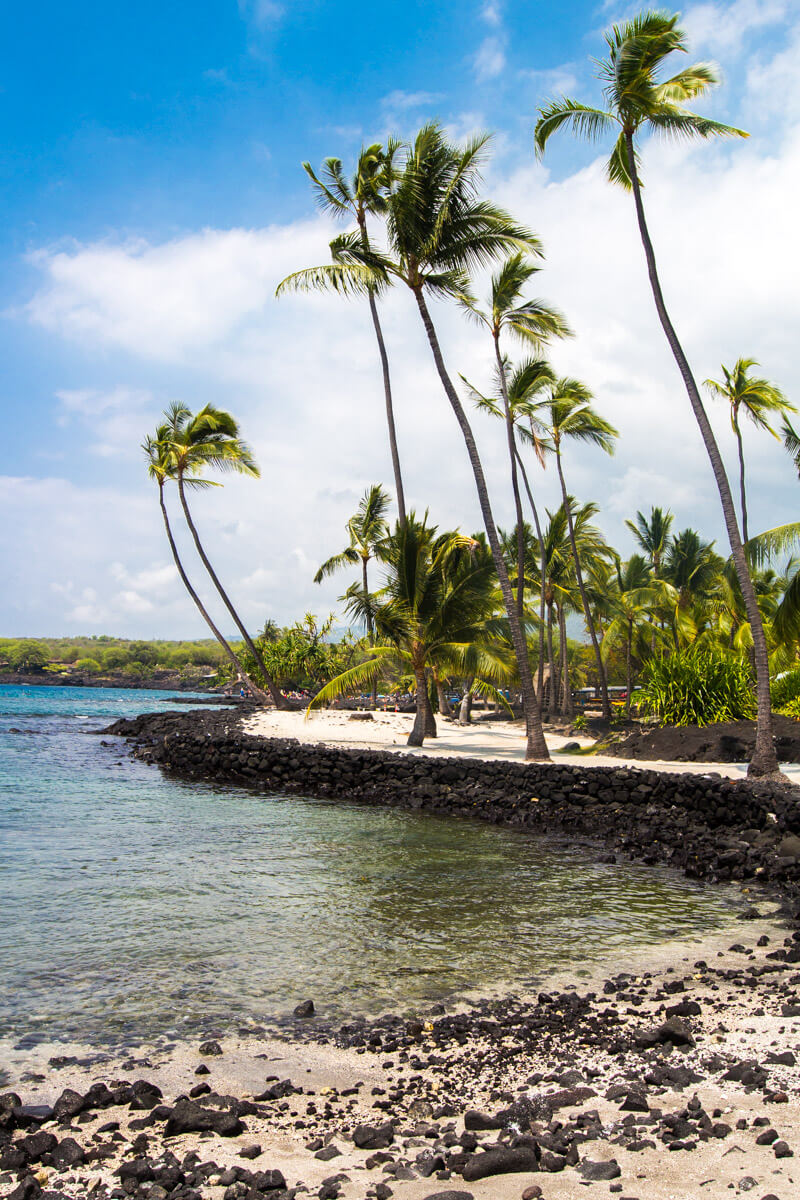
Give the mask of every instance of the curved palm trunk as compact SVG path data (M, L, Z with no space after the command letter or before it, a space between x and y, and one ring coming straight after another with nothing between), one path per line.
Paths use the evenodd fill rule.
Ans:
M629 171L631 178L639 229L647 264L648 274L658 316L681 376L710 461L719 494L732 554L750 623L756 671L757 723L755 746L748 770L749 775L758 776L778 772L778 766L774 743L769 686L768 652L762 621L737 522L730 486L719 449L688 362L666 309L657 270L654 251L646 223L636 166L632 134L626 131L625 136Z
M492 553L507 613L518 669L526 726L526 760L546 760L550 758L545 739L528 656L527 646L522 625L519 619L491 508L483 469L469 422L445 366L438 339L421 287L413 289L441 382L461 429L472 468L487 537Z
M200 557L219 594L241 634L245 644L262 672L271 698L277 709L289 710L290 705L272 678L265 665L262 657L244 626L216 574L204 550L192 518L186 499L183 477L178 476L178 490L185 518Z
M749 540L748 531L748 520L745 483L745 465L741 432L737 418L734 421L734 428L737 438L740 475L740 498L742 517L742 537L744 544Z
M571 510L562 467L560 448L556 445L556 461L565 512L567 520L570 544L576 572L576 577L581 597L584 615L594 652L599 682L603 715L605 720L611 720L611 710L605 671L600 648L581 569Z
M518 619L524 631L524 579L525 545L522 510L517 467L518 459L514 427L511 415L505 370L500 350L498 332L493 333L496 360L500 379L511 471L511 481L515 507L517 528L517 583L516 594Z
M537 689L540 707L542 703L542 695L544 672L545 605L546 575L546 551L537 509L524 465L517 447L516 454L533 517L540 554L540 591L538 645Z
M559 631L561 647L562 681L561 714L568 717L572 715L572 702L569 672L567 639L565 615L563 606L560 606L558 612Z
M470 725L471 719L472 697L473 699L472 687L475 677L471 677L465 681L465 687L460 706L459 713L459 725Z
M404 526L406 519L406 511L395 425L390 373L387 353L374 292L368 291L368 298L370 311L379 351L382 371L388 433L397 499L399 523ZM369 249L369 242L364 214L358 216L362 243L365 249Z
M159 483L159 501L167 537L175 564L185 588L214 636L219 643L238 675L243 678L254 695L266 703L267 697L263 691L249 676L232 648L214 623L188 578L179 556L172 532L164 499L163 483Z

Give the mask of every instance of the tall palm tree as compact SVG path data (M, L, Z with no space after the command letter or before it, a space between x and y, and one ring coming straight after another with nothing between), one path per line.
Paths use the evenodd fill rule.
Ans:
M483 467L470 423L446 366L428 304L428 297L459 300L469 292L469 272L516 250L540 256L541 246L535 235L512 220L506 211L479 197L480 169L488 134L469 139L463 148L450 143L437 123L421 128L392 187L387 218L388 254L365 249L358 235L341 235L331 246L338 268L336 284L340 290L361 292L394 280L410 288L420 314L440 381L459 425L471 465L484 524L506 608L517 663L526 722L526 759L549 759L528 657L528 650L499 541ZM291 275L281 287L308 288L318 285L319 269Z
M704 381L711 394L728 402L732 428L737 440L740 478L740 499L742 519L742 536L745 543L749 540L745 480L745 466L742 435L740 424L740 412L756 426L779 439L779 435L771 426L767 417L771 414L784 414L796 411L779 388L764 378L752 377L749 372L759 363L751 358L739 358L730 371L722 364L723 382L709 378Z
M170 430L169 425L163 424L156 429L155 436L147 436L142 446L147 460L148 475L157 483L159 502L167 538L175 565L186 590L234 669L236 676L245 680L252 694L266 702L267 697L259 685L254 682L224 636L214 622L189 579L179 554L172 531L165 500L165 484L171 477L171 464L168 457L167 440ZM207 485L208 481L191 477L186 480L186 487L201 487Z
M374 484L364 493L356 513L346 522L350 540L348 546L338 554L332 556L322 564L314 577L314 582L318 583L347 565L361 564L364 603L364 613L368 638L372 641L374 636L373 617L369 599L368 564L372 558L383 559L387 548L388 531L386 519L390 498L381 485Z
M371 216L383 217L387 209L387 197L392 181L394 157L400 147L391 139L385 150L379 143L361 149L352 179L346 177L341 160L334 157L326 158L319 177L307 161L302 164L312 182L320 209L341 218L351 217L355 219L361 244L365 251L370 251L370 242L367 219ZM382 372L388 433L400 522L405 520L405 500L396 432L389 362L377 305L377 286L371 286L366 289L373 326L378 346ZM316 286L322 289L336 288L336 273L323 269Z
M230 413L207 404L195 415L184 405L172 404L165 415L163 447L170 477L176 481L184 515L198 553L219 595L242 636L246 646L262 674L273 703L280 709L288 709L290 704L272 678L261 655L215 571L202 544L189 507L186 493L188 481L196 481L207 468L258 477L260 473L250 448L240 437L238 424ZM207 486L221 486L213 481L203 480Z
M503 372L497 371L498 383L496 396L488 397L479 392L463 375L461 377L477 407L505 421L507 411L511 424L511 435L515 458L531 510L539 546L540 565L543 573L546 557L541 523L524 461L520 453L519 440L530 445L540 466L544 468L546 446L533 419L536 400L555 378L552 368L544 359L530 357L513 367L503 355ZM541 704L543 686L545 610L544 603L545 581L542 573L540 577L540 596L537 695ZM518 511L516 528L518 538L522 527ZM520 547L518 543L516 558L520 560ZM517 501L518 485L514 496Z
M593 648L597 670L604 718L610 720L611 710L604 664L582 570L570 500L563 471L562 448L564 441L578 441L595 445L612 455L617 430L591 407L592 393L579 381L569 378L560 378L553 383L548 400L541 403L541 409L547 416L540 415L540 421L546 421L554 453L568 527L575 569L586 625Z
M539 349L550 337L566 337L571 332L562 314L540 300L522 301L522 293L529 280L541 269L520 251L508 256L491 278L489 302L485 310L480 309L472 296L465 296L462 302L469 313L487 329L492 339L506 431L517 531L520 539L517 552L518 562L523 562L524 554L522 505L518 474L518 449L516 443L507 375L507 362L501 348L501 334L506 331ZM519 571L517 579L517 609L519 622L523 623L524 605L524 571Z
M678 26L678 16L659 12L646 12L613 28L605 35L609 55L598 64L607 106L605 110L587 106L569 98L554 100L541 109L535 132L536 152L541 155L551 135L564 126L593 140L613 131L617 138L607 166L609 180L633 192L637 221L657 313L686 390L714 473L733 557L752 630L757 681L757 726L755 744L748 774L761 775L777 772L778 768L773 736L769 687L769 666L766 640L739 528L730 486L719 449L691 368L666 308L642 200L636 139L645 130L676 139L746 136L744 132L689 111L685 104L708 91L719 79L709 64L697 63L665 79L658 78L662 66L673 52L686 52L686 36Z
M655 578L659 578L663 559L666 551L670 532L674 518L669 509L665 512L659 507L651 506L650 517L646 517L641 511L637 511L635 520L631 521L626 519L625 523L650 564Z

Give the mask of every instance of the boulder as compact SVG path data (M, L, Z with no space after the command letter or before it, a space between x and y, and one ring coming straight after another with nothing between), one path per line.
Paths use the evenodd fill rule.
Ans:
M538 1155L532 1147L517 1147L515 1148L497 1148L474 1155L466 1163L463 1170L463 1176L466 1181L471 1182L502 1174L539 1171Z
M170 1137L185 1133L211 1131L225 1137L237 1136L244 1131L244 1123L231 1111L217 1111L205 1108L194 1101L186 1099L178 1102L172 1110L165 1126L164 1135Z

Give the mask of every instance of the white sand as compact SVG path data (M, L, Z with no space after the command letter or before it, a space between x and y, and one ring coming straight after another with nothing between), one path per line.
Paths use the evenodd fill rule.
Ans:
M494 721L462 726L451 720L437 718L438 738L426 740L422 748L410 748L405 745L414 715L374 712L372 720L351 720L350 712L334 710L316 712L307 717L301 712L282 712L267 710L244 720L243 728L246 733L266 737L294 738L302 742L327 746L360 749L378 749L410 754L445 757L454 756L490 760L524 761L525 740L523 721ZM611 756L562 754L558 751L569 741L578 741L583 748L593 745L592 738L572 737L546 732L546 739L554 762L584 768L607 766L705 775L715 773L733 779L746 777L746 763L683 763L623 759ZM787 764L780 769L793 782L800 783L800 764Z

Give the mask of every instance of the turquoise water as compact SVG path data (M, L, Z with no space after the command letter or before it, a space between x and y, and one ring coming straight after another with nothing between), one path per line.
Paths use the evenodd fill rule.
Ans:
M523 988L553 969L711 928L731 916L730 893L703 889L667 870L599 864L581 847L546 843L506 830L394 811L177 782L128 757L121 741L86 735L120 716L177 707L161 692L0 687L0 1035L29 1044L58 1038L112 1044L281 1018L300 1000L313 996L321 1017L407 1009L469 989Z

